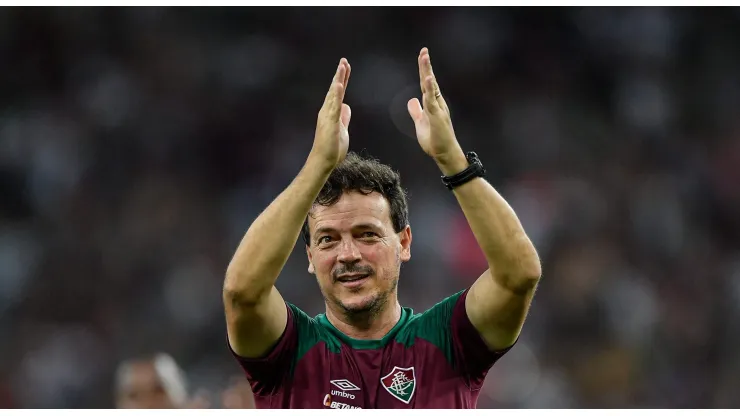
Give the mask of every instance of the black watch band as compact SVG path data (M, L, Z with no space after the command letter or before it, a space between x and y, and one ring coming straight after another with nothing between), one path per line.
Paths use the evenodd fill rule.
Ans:
M442 181L447 188L451 190L478 177L484 177L486 171L476 153L471 151L466 154L466 158L469 164L467 168L456 174L449 176L442 176Z

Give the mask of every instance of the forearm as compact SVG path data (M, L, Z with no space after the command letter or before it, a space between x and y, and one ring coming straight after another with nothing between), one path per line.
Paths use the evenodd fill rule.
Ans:
M293 181L258 217L250 227L240 243L228 267L224 287L225 292L246 302L256 301L269 292L285 264L295 245L305 219L314 201L331 172L331 168L309 157L305 165Z
M541 273L540 261L535 248L525 232L513 209L497 191L488 182L481 178L476 178L454 189L455 196L488 262L495 279L499 279L503 286L516 290L533 286L539 278ZM459 172L469 165L461 151L458 156L437 162L444 175L451 175Z

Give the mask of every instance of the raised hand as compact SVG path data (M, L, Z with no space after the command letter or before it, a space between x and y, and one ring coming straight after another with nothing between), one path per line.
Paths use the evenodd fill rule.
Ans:
M407 108L414 123L418 141L423 150L439 164L464 163L465 157L454 133L449 110L433 72L428 48L423 48L420 53L418 59L419 72L423 106L416 97L408 101Z
M351 108L343 102L351 71L351 67L346 59L342 58L338 66L322 107L319 112L313 147L310 154L323 163L327 163L329 168L334 168L344 159L348 151L349 139L348 128L351 116Z

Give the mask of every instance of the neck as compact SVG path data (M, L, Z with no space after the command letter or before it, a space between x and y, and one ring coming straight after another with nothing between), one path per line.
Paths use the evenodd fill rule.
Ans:
M339 312L335 310L327 305L326 316L329 321L333 326L346 335L354 339L373 340L380 339L388 333L400 320L402 308L395 297L392 302L388 302L384 307L377 311L350 315Z

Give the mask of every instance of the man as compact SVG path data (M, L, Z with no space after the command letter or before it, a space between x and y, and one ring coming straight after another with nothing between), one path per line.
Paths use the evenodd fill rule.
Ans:
M452 129L449 110L433 74L428 50L422 49L418 58L423 105L416 98L407 102L420 146L436 162L458 201L488 261L489 269L468 289L446 299L420 315L400 306L396 297L401 263L410 260L412 236L405 196L397 174L387 166L348 153L350 109L343 101L350 74L350 64L342 58L319 114L313 146L305 165L294 180L251 225L227 269L223 291L230 348L249 377L258 408L474 408L487 371L517 340L541 273L539 257L514 213L501 196L482 177L483 170L476 158L463 152ZM309 272L315 275L326 304L326 313L312 319L295 306L285 302L274 285L302 229L305 240Z
M160 353L153 356L140 357L122 362L117 369L115 383L115 393L116 407L120 409L180 409L207 408L210 404L204 393L196 394L193 398L188 395L185 374L172 357L168 354ZM221 394L222 408L255 408L249 385L234 380Z

